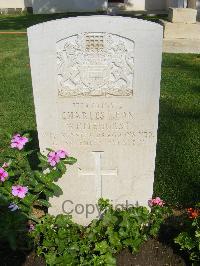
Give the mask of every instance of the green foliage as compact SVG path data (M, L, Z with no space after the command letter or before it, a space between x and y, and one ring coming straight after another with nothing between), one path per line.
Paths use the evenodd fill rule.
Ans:
M169 208L156 206L152 208L151 212L145 207L134 207L122 210L118 209L114 209L108 200L100 199L98 204L99 208L102 212L101 218L97 220L93 220L88 227L84 227L72 222L71 216L65 215L59 215L56 217L50 215L46 215L36 226L35 230L32 232L32 236L35 241L35 245L38 255L44 255L47 265L69 265L73 266L80 265L95 265L107 265L109 266L116 265L116 259L114 255L126 247L130 249L133 252L137 252L141 246L141 244L151 236L156 236L159 230L161 224L170 213Z
M173 206L186 207L200 201L199 185L200 171L200 151L199 147L200 143L200 119L199 115L200 111L200 95L199 91L200 85L200 55L196 54L163 54L161 89L159 121L158 141L157 150L154 189L154 193ZM33 139L31 145L34 150L38 148L34 107L32 91L27 39L27 35L8 35L4 34L0 36L0 78L1 82L0 91L0 126L9 132L20 131L29 131ZM12 31L17 30L24 31L27 27L37 23L69 15L70 14L47 14L49 15L7 16L0 16L0 26L2 31ZM0 142L0 149L5 150L5 142L3 137Z
M1 242L3 240L8 243L13 250L23 248L28 245L28 247L31 243L30 239L28 238L27 231L28 227L27 226L27 217L20 212L18 211L12 213L8 211L8 209L4 207L3 209L1 206L0 216L1 214L0 221L0 227L1 229L0 234L0 238Z
M158 195L169 204L180 208L195 204L200 201L200 189L199 185L200 175L200 134L197 133L200 132L200 95L199 91L200 85L200 55L182 54L163 54L161 89L159 120L158 140L157 147L154 189L155 195Z
M180 233L175 239L175 243L179 244L181 249L187 251L194 266L195 265L199 265L200 263L200 213L198 209L196 212L198 216L193 219L193 220L187 221L187 223L184 227L185 231ZM198 203L197 207L199 208L200 205Z
M29 165L30 156L33 151L26 151L26 149L20 150L10 148L10 152L2 154L5 159L2 163L6 161L7 165L3 169L9 174L5 181L0 180L0 207L1 205L0 214L0 240L9 243L12 249L21 248L21 242L27 245L29 241L29 237L27 237L28 225L31 221L37 222L39 220L33 214L34 206L39 206L40 208L51 207L48 198L52 196L57 196L63 193L61 189L55 182L66 172L66 165L71 165L75 163L76 159L72 157L68 157L60 160L60 161L54 168L49 164L47 156L38 153L38 158L40 162L39 166L39 170L32 170L30 164ZM12 187L18 185L28 188L28 193L23 197L21 198L12 194ZM10 146L11 136L7 135L7 146ZM13 210L14 207L9 208L12 205L18 207ZM23 239L23 241L19 240Z

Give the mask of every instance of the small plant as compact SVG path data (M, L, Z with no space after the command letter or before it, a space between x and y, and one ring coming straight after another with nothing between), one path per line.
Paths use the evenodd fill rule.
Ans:
M195 208L191 208L187 209L188 217L186 222L185 231L180 233L175 239L175 243L179 244L182 250L183 250L187 251L194 266L195 265L200 265L200 204L198 204Z
M34 151L26 151L25 146L30 140L29 135L24 135L16 134L11 138L9 146L13 150L9 152L13 155L4 155L5 160L0 169L0 229L1 227L0 236L0 241L8 242L13 249L20 248L22 243L24 244L28 231L32 231L35 222L39 221L33 214L34 205L38 205L41 207L49 207L48 198L62 193L61 188L54 183L66 172L66 165L70 164L71 165L75 163L76 159L69 156L69 153L63 150L54 151L50 150L47 156L38 153L38 158L40 162L38 170L32 170L29 163L29 156Z
M161 224L170 212L168 208L157 204L153 204L151 212L145 207L133 207L121 210L119 209L114 209L108 200L100 199L98 203L100 209L102 213L101 219L92 221L88 227L84 227L73 223L71 216L65 215L59 215L56 217L50 215L46 215L36 226L34 231L31 233L35 241L35 245L38 255L43 255L48 265L110 265L108 266L116 265L116 261L115 254L127 247L133 252L137 252L141 246L141 244L151 236L156 236L159 230Z
M20 248L30 248L34 244L38 255L43 255L48 265L116 265L115 254L127 247L133 252L137 252L141 246L143 242L149 238L157 235L161 224L170 213L169 209L165 206L163 201L159 198L149 200L149 204L151 211L145 207L133 207L125 209L116 209L110 204L109 200L100 199L98 203L100 211L102 212L101 219L93 220L88 227L84 227L73 222L71 216L61 214L55 217L48 214L39 219L33 215L34 206L46 207L50 206L48 199L53 196L59 196L62 192L61 188L55 183L66 171L66 165L71 165L75 163L76 159L70 156L68 151L62 150L55 151L48 149L47 156L38 153L38 158L40 162L37 170L32 170L28 161L30 156L33 151L27 151L26 146L30 140L28 135L15 134L10 140L11 155L5 155L5 159L0 168L0 203L1 207L0 226L0 241L10 244L13 249Z

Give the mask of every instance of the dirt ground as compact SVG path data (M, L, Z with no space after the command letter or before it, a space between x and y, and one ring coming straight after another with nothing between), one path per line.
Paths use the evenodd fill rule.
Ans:
M183 254L176 254L174 250L170 247L154 239L151 239L144 243L139 253L135 255L131 254L131 252L127 249L124 250L117 255L117 266L190 266ZM18 253L20 252L9 252L2 247L0 249L0 266L44 266L46 265L43 258L37 257L34 252L28 254L24 252Z
M174 253L173 249L155 240L150 240L143 244L143 245L140 252L134 256L133 256L128 249L124 250L118 255L117 260L117 266L187 266L191 265L183 259L181 256L175 253Z

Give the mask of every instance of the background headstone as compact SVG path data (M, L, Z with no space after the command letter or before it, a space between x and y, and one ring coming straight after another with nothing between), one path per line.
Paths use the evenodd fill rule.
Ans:
M196 23L197 11L197 10L190 8L169 8L168 20L173 23L185 23L192 24Z
M74 12L101 12L106 10L108 4L107 0L33 0L32 3L33 9L33 13L36 14L46 14L55 13Z
M66 212L71 212L75 220L82 224L87 224L99 214L95 205L99 197L109 198L115 204L132 204L147 205L148 198L152 198L154 175L158 120L161 67L162 41L162 27L157 24L141 20L128 18L104 16L91 16L63 19L40 24L28 29L29 46L33 88L40 148L43 153L47 147L55 149L63 148L70 150L71 154L78 159L78 163L70 167L67 173L59 182L64 192L62 196L51 199L52 206L49 211L53 214L63 213L63 207ZM86 212L86 206L91 213L94 207L95 212L89 216Z

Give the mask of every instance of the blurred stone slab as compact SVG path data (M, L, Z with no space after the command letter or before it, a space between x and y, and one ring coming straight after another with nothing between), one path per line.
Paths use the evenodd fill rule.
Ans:
M163 42L163 52L166 53L191 53L200 54L200 40L192 40L192 41L189 39L164 39Z
M169 8L169 12L168 17L169 22L176 23L186 23L190 24L192 23L196 23L197 11L197 10L190 8Z
M165 20L160 20L160 23L163 25L164 29L164 38L169 39L181 39L200 40L200 23L198 22L194 24L179 23L175 23L169 22Z

